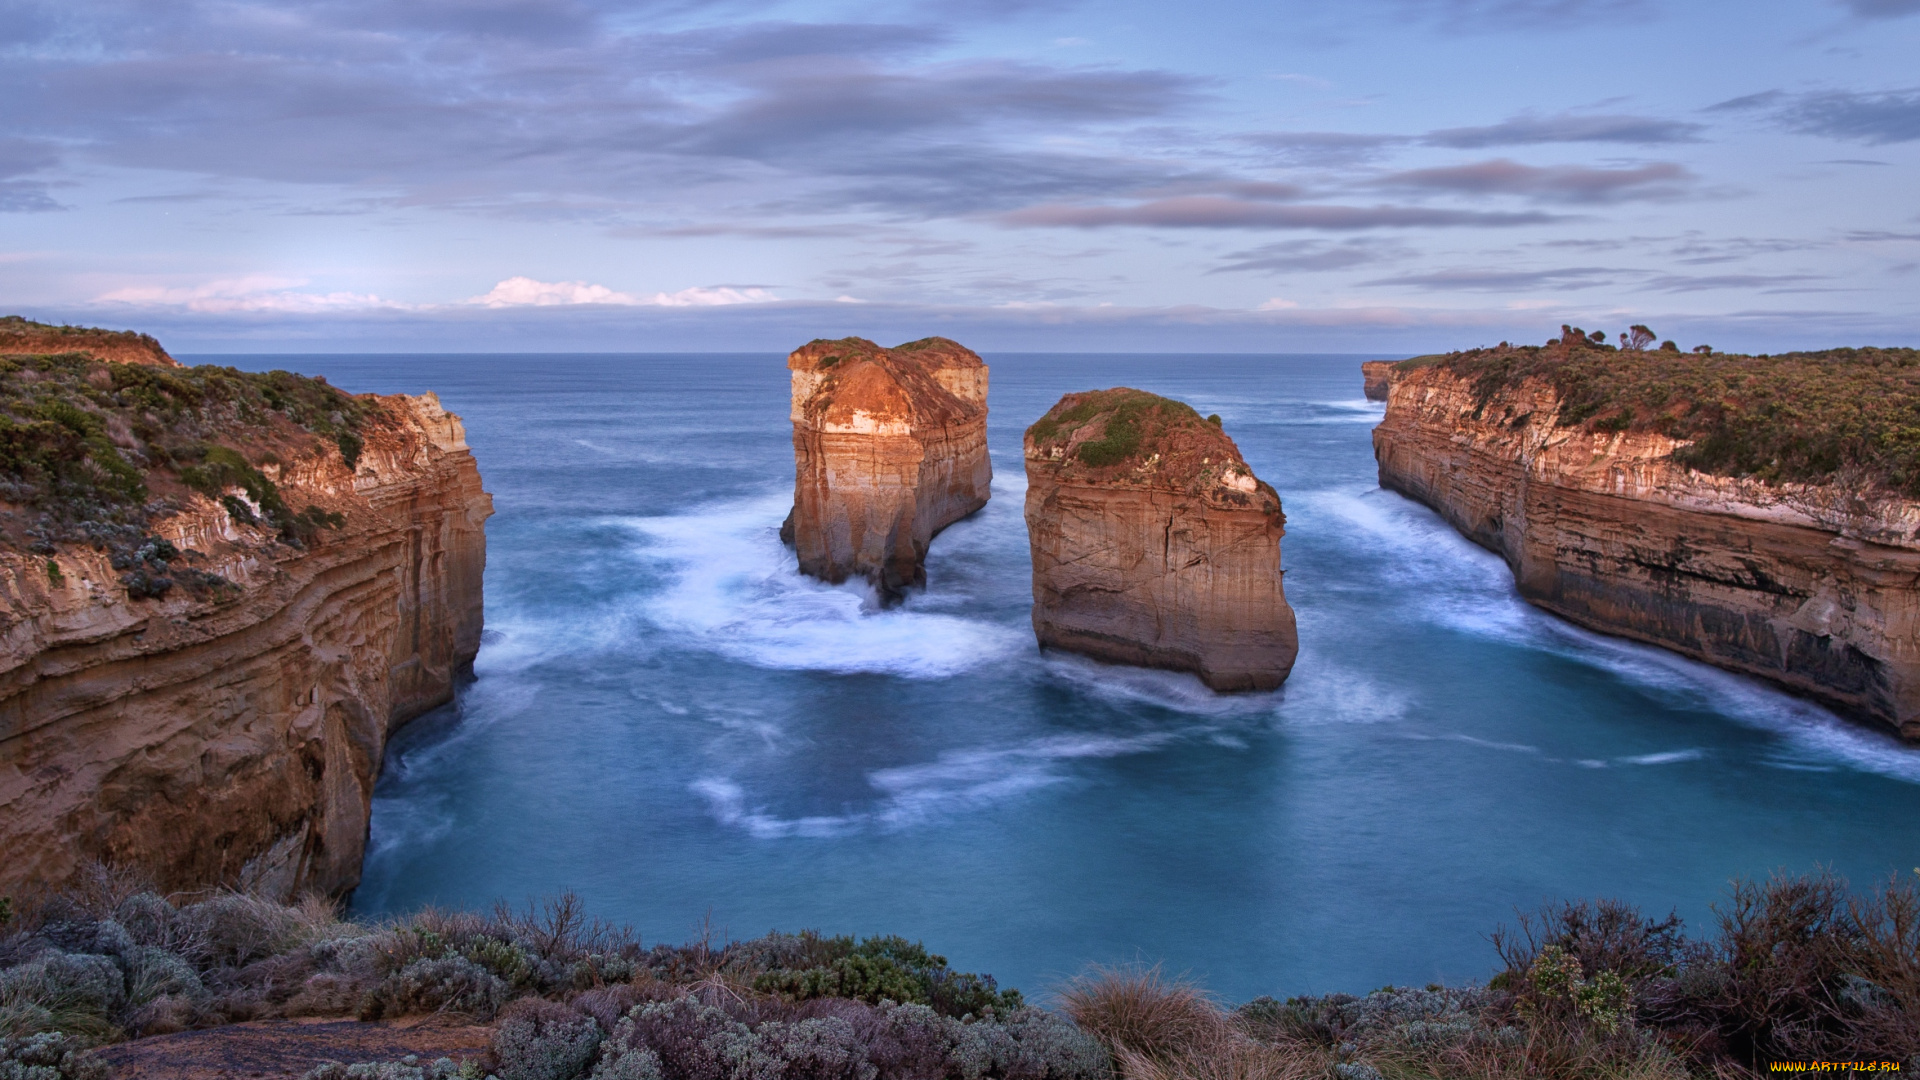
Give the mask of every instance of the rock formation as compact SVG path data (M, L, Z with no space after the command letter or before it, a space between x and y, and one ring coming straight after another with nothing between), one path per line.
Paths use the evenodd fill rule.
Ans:
M0 317L0 356L84 353L100 360L168 367L180 366L152 336L129 331L112 331L90 327L56 326L33 322L17 316Z
M1395 373L1385 420L1373 432L1381 484L1431 506L1469 538L1506 558L1526 600L1587 627L1661 646L1723 668L1760 676L1842 711L1920 738L1920 504L1811 483L1774 483L1696 471L1671 459L1689 441L1621 424L1563 423L1566 402L1549 380L1532 377L1487 387L1443 364L1410 361Z
M988 501L991 472L985 438L988 369L975 353L945 338L928 338L886 350L861 338L813 341L789 355L796 475L794 507L780 535L796 548L801 572L834 583L865 576L887 603L898 599L906 588L925 584L925 557L932 538L944 528L980 509Z
M1368 361L1361 364L1364 383L1364 394L1367 400L1376 401L1388 401L1389 381L1395 362L1391 361Z
M297 376L194 375L200 368L139 377L114 365L75 360L64 368L42 358L34 393L62 375L94 401L117 448L94 443L95 457L147 465L148 516L106 516L33 539L11 532L0 543L0 850L0 895L29 882L62 882L86 859L144 869L166 890L233 885L283 897L310 890L340 895L358 883L372 793L388 734L402 722L452 698L455 680L477 653L482 625L483 522L492 511L459 422L433 395L355 398ZM9 530L39 507L44 526L72 508L37 503L21 473L7 483ZM128 402L151 422L141 437L115 423ZM323 440L288 418L299 414L315 425L356 423ZM222 441L210 447L168 443L181 430ZM11 360L0 363L0 385L23 376ZM298 413L305 399L331 414ZM189 488L160 462L172 461Z
M1025 508L1033 563L1033 623L1038 643L1107 661L1196 672L1207 685L1218 691L1271 690L1286 680L1298 652L1294 615L1284 596L1280 545L1285 519L1276 490L1256 477L1215 418L1203 419L1185 404L1127 388L1067 395L1025 433L1028 486Z

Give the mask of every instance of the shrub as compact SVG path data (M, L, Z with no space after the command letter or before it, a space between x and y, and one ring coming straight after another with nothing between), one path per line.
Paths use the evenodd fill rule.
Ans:
M359 1019L369 1020L434 1012L450 1012L468 1015L482 1021L490 1020L513 996L512 987L488 971L464 957L455 955L434 959L417 959L390 975L365 996L359 1007Z
M48 1032L21 1038L0 1036L0 1080L107 1080L110 1070L104 1063L92 1060L84 1053L84 1044L62 1033Z
M535 998L519 1000L505 1011L491 1041L501 1080L574 1080L590 1066L605 1035L598 1023L590 1016L558 1003Z
M479 1080L484 1075L475 1066L458 1064L447 1058L441 1058L423 1065L414 1054L395 1062L345 1064L338 1062L324 1062L305 1073L301 1080Z

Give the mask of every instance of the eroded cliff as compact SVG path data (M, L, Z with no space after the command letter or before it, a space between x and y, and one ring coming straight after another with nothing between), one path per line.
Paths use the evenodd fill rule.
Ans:
M284 371L263 376L215 368L134 367L72 355L1 359L0 461L0 783L0 894L30 882L63 882L83 859L140 867L167 889L242 886L282 897L309 890L338 895L358 883L374 781L392 728L447 699L479 648L485 519L492 511L459 422L432 396L352 396Z
M1298 652L1294 616L1284 596L1280 545L1285 519L1277 492L1256 477L1216 418L1203 419L1183 403L1126 388L1067 395L1025 433L1026 510L1033 567L1033 624L1039 644L1113 662L1196 672L1213 689L1223 691L1272 689L1286 680Z
M1363 391L1366 399L1374 401L1387 401L1391 375L1395 365L1395 361L1368 361L1361 364L1363 379Z
M1763 677L1841 710L1920 740L1920 503L1885 485L1891 474L1817 453L1796 465L1792 450L1768 450L1766 440L1817 450L1824 435L1821 397L1775 360L1655 354L1620 356L1583 347L1569 356L1526 350L1410 361L1395 373L1385 421L1373 432L1381 485L1427 503L1473 540L1505 557L1526 600L1590 628L1655 644L1721 667ZM1873 372L1847 372L1845 357L1804 366L1824 388ZM1887 375L1904 381L1916 358L1895 358ZM1797 401L1795 413L1781 415L1768 402ZM1912 394L1900 393L1894 408L1913 408Z
M906 588L925 584L925 557L932 538L942 529L983 507L989 498L991 467L986 446L988 368L975 353L945 338L928 338L886 350L861 338L813 341L789 355L796 476L794 508L782 529L782 538L796 547L801 572L835 584L856 576L868 579L885 602L898 599Z

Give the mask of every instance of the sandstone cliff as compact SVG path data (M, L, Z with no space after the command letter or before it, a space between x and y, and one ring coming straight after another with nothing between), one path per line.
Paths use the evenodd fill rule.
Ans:
M1388 400L1389 384L1395 361L1368 361L1361 364L1364 394L1367 400L1384 401Z
M62 437L41 414L78 430L74 462L52 452L3 459L6 536L0 541L0 849L0 892L68 878L82 860L99 859L147 870L168 890L220 885L258 888L278 897L309 890L339 895L358 883L372 791L388 735L400 723L446 700L479 648L485 519L492 511L459 422L432 396L350 397L311 379L191 367L145 376L120 364L47 357L0 362L8 431L26 431L57 451ZM60 476L118 476L83 499ZM67 391L63 413L48 388Z
M1479 379L1441 364L1415 361L1395 373L1386 418L1373 434L1381 484L1432 506L1471 539L1505 557L1526 600L1582 625L1665 647L1723 668L1761 676L1848 714L1888 726L1910 740L1920 734L1920 503L1853 485L1709 474L1679 463L1694 441L1647 429L1631 407L1583 423L1550 378ZM1675 395L1670 415L1697 415L1697 408ZM1659 360L1681 371L1696 358ZM1727 403L1738 395L1715 375Z
M932 538L945 527L980 509L988 501L991 473L985 438L988 369L974 352L946 339L930 338L887 349L860 338L814 341L789 355L796 475L794 508L782 529L782 538L796 547L801 572L834 583L865 576L886 602L898 599L906 588L925 584L925 557Z
M57 326L29 321L18 316L0 317L0 356L83 353L100 360L168 367L180 366L152 336L128 331L112 331L90 327Z
M1025 463L1029 483L1025 507L1033 563L1033 623L1038 643L1107 661L1196 672L1215 691L1274 689L1287 678L1298 652L1294 615L1283 594L1280 545L1285 520L1277 492L1255 476L1216 419L1203 419L1182 403L1127 388L1067 395L1025 434Z

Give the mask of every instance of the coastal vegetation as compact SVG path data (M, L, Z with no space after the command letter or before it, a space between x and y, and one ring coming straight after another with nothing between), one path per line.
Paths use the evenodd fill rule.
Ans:
M1652 431L1690 443L1674 454L1676 462L1704 472L1770 482L1836 483L1920 498L1920 350L1909 348L1851 348L1755 355L1718 353L1705 346L1684 353L1671 342L1649 350L1654 333L1642 325L1623 337L1622 346L1605 345L1604 336L1564 326L1561 336L1541 346L1501 345L1403 361L1400 372L1439 365L1470 381L1482 408L1502 391L1534 378L1550 384L1561 399L1556 424L1600 431Z
M322 529L342 527L345 519L321 507L290 507L264 469L328 444L352 467L364 445L363 431L381 410L377 402L341 392L320 380L281 371L254 374L227 367L100 361L81 347L100 342L157 345L148 337L0 319L0 343L17 338L44 346L74 343L75 351L0 355L0 546L51 556L62 544L83 544L111 552L137 596L160 594L176 580L218 590L191 568L152 557L158 541L146 532L151 521L174 511L191 490L222 502L237 522L261 525L287 545L306 547Z
M1104 427L1097 436L1081 442L1074 451L1078 460L1091 467L1104 468L1139 457L1143 446L1154 447L1182 428L1203 426L1209 423L1187 404L1128 387L1069 395L1026 430L1038 449L1048 449L1095 419L1104 417Z
M0 929L0 1075L12 1080L100 1080L106 1068L88 1049L128 1038L269 1018L457 1016L492 1027L491 1049L473 1059L321 1065L309 1080L423 1080L494 1075L503 1080L884 1080L901 1077L959 1080L1398 1080L1402 1078L1665 1078L1757 1076L1779 1061L1876 1061L1920 1069L1920 890L1910 878L1859 891L1827 872L1733 884L1707 937L1690 937L1678 918L1650 918L1616 901L1554 904L1490 935L1500 968L1484 986L1389 986L1368 994L1256 999L1233 1008L1157 968L1093 969L1059 989L1059 1012L1038 1009L986 976L951 971L945 959L908 940L773 933L753 940L644 946L631 931L587 919L575 897L482 913L431 909L375 922L344 919L318 899L287 906L240 894L164 899L131 878L96 867L76 889L12 899Z

